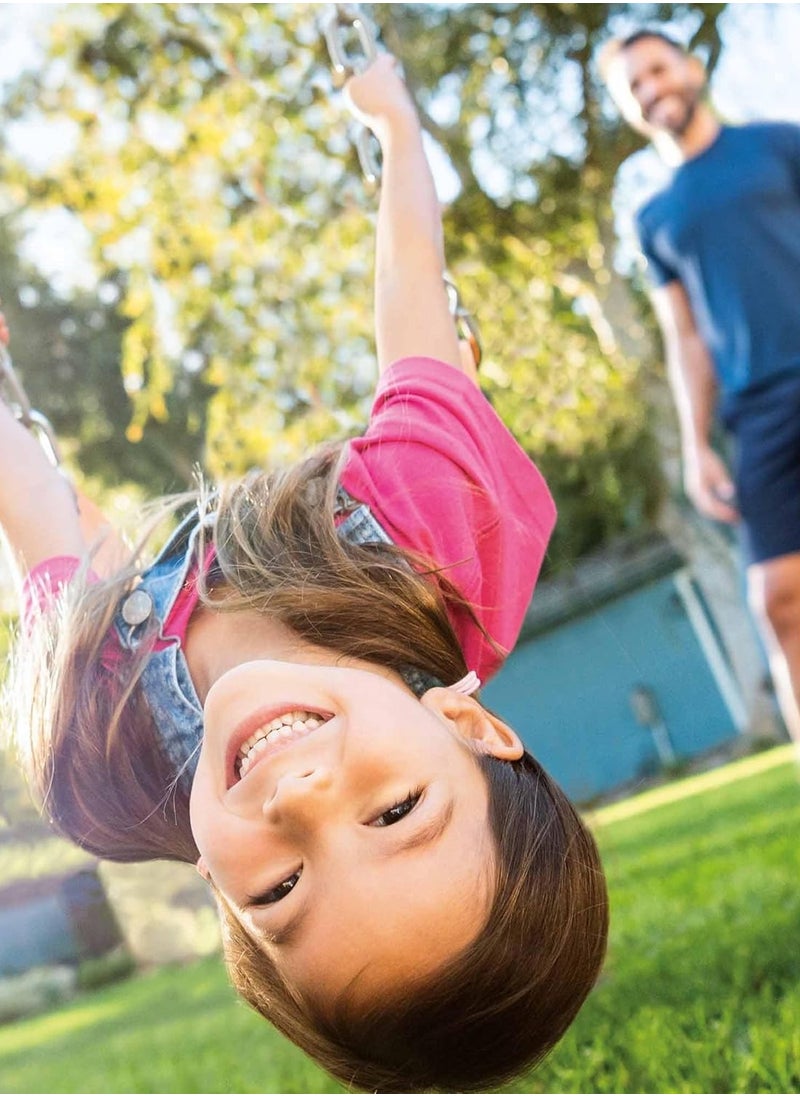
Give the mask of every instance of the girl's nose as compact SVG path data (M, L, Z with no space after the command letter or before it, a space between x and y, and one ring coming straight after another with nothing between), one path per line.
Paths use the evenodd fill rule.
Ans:
M321 766L316 766L306 770L283 775L278 781L271 793L266 796L262 808L264 816L270 821L277 821L283 818L299 818L310 816L319 819L331 798L329 793L333 783L331 770Z

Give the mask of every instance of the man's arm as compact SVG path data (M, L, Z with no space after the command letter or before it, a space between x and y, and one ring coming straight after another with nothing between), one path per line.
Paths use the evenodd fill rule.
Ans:
M376 238L375 304L376 339L379 367L383 372L393 361L409 356L431 356L475 376L465 355L463 361L442 277L445 266L441 214L430 170L424 150L419 120L411 98L397 70L397 60L384 53L365 72L349 80L346 90L351 109L360 122L368 126L380 141L383 159L381 189Z
M699 511L712 518L729 523L737 521L740 516L732 504L735 490L725 465L711 447L710 441L717 395L717 382L710 354L698 330L686 292L679 281L672 281L652 291L651 298L664 340L668 375L676 405L680 428L686 493Z

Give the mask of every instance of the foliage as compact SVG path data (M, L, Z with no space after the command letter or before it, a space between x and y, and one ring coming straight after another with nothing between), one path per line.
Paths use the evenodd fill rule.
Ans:
M123 376L133 410L127 436L134 441L167 420L206 434L206 462L214 474L293 456L331 432L349 432L363 422L373 381L370 304L373 203L360 182L342 105L332 90L316 5L106 5L67 6L53 26L47 67L21 81L8 103L9 112L71 120L73 149L42 173L22 163L7 164L5 189L18 206L67 207L88 227L98 273L121 290ZM468 303L477 306L489 350L488 387L511 426L547 470L562 510L561 552L569 557L651 517L659 501L659 473L641 398L636 359L624 360L610 323L629 324L611 268L611 184L619 160L633 148L633 139L609 113L594 70L593 53L628 6L559 4L371 5L386 45L401 57L426 127L459 181L446 219L452 264ZM713 44L720 5L647 5L644 15L694 18L698 35ZM195 395L178 414L173 403L189 386Z
M483 369L484 387L501 417L512 425L516 437L537 462L557 502L560 517L547 559L551 573L615 535L641 526L653 518L661 495L661 479L650 427L650 409L642 397L636 364L621 354L612 335L603 331L603 351L598 347L598 337L576 312L574 297L564 290L572 284L549 254L536 256L541 240L529 242L513 235L494 242L505 250L504 277L476 262L471 268L470 292L481 301L481 331L489 351ZM471 234L460 239L464 255L477 254L478 240ZM514 332L512 359L503 351L508 332ZM557 348L549 331L558 329Z
M573 1027L545 1064L510 1089L522 1092L793 1092L800 1086L800 955L793 945L800 908L796 833L800 822L800 798L795 765L789 763L605 826L599 832L611 890L612 938L606 971ZM55 1012L0 1030L0 1067L6 1092L209 1092L338 1092L340 1088L234 999L217 959L184 968L163 970L102 991Z
M131 976L135 970L135 962L131 956L124 947L120 947L102 956L83 960L77 968L77 980L78 988L85 992L98 989Z
M19 879L32 879L90 866L96 862L84 850L51 832L37 814L36 818L41 822L35 831L32 826L15 826L13 830L3 835L4 839L0 844L0 887Z
M20 228L13 216L0 220L0 295L10 328L13 362L33 406L44 411L63 440L66 460L76 451L80 453L80 474L92 484L94 497L126 480L150 488L160 482L162 490L184 489L192 480L192 465L200 459L203 450L204 394L200 378L181 376L167 399L168 419L151 423L141 445L135 446L125 437L131 411L120 373L121 344L126 324L113 308L120 289L110 280L100 285L97 293L77 293L69 300L61 299L41 275L18 259Z
M208 406L209 464L217 472L284 454L278 431L304 419L300 445L324 434L368 395L373 375L367 331L360 322L369 303L370 242L367 222L351 197L360 184L341 185L349 165L324 150L327 142L338 157L347 149L346 134L332 125L339 112L320 90L316 55L302 40L316 41L312 12L285 13L268 6L110 6L70 8L53 31L52 57L68 60L66 80L53 89L44 75L35 92L39 111L73 118L79 135L73 155L39 179L20 174L19 198L66 207L79 214L91 233L93 258L101 271L125 278L120 309L128 321L123 340L123 376L134 410L127 436L138 441L147 422L168 417L167 399L178 378L199 374L214 393ZM335 209L329 193L339 184ZM27 103L30 87L19 90Z

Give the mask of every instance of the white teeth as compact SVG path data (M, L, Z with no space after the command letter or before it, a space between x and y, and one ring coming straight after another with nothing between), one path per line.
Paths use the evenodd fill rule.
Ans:
M242 778L263 750L276 742L305 734L315 730L328 720L315 713L299 710L292 710L266 724L253 733L241 746L237 758L237 772L240 779Z

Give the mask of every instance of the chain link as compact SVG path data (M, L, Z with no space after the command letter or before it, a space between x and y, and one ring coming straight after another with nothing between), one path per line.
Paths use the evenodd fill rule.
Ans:
M334 87L341 88L349 77L363 71L377 56L376 37L370 23L355 4L327 4L322 25L330 59ZM378 142L369 129L360 125L355 140L355 144L364 181L369 192L374 193L380 183L381 169ZM348 52L348 40L354 31L361 51L360 55Z
M358 5L344 3L326 5L326 11L323 17L323 29L331 61L335 86L341 88L349 76L362 71L377 57L376 37L369 22L361 12ZM354 57L348 52L346 39L350 31L355 31L362 51L362 57Z
M478 325L472 313L463 305L458 288L449 273L445 271L443 278L448 297L450 313L455 322L459 339L468 342L476 370L480 367L483 355L482 346Z
M61 463L61 455L55 432L49 420L40 412L32 408L24 388L13 366L11 357L5 346L0 345L0 397L7 403L16 419L36 437L52 464L58 468Z

